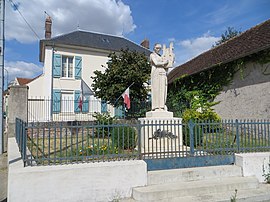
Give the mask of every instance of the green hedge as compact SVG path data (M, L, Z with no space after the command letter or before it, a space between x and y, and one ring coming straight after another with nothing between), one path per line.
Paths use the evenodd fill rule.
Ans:
M127 126L121 126L119 127L115 127L111 132L111 136L113 143L114 146L120 149L133 149L136 147L137 141L137 134L135 129L131 127Z

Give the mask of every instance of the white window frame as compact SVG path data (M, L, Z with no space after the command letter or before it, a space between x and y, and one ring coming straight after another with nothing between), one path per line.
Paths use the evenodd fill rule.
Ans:
M75 77L75 57L73 56L62 55L61 60L61 78L70 79L74 79ZM69 76L69 59L72 59L72 76ZM66 74L64 77L63 72L63 68L64 70L63 63L63 59L66 58Z
M60 109L61 113L74 113L74 93L69 91L63 91L65 92L61 92L61 107ZM69 98L67 99L64 98Z

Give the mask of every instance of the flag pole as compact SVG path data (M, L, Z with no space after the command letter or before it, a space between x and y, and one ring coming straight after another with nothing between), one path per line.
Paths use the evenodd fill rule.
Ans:
M122 96L123 92L116 100L114 104L114 107L115 105ZM125 90L129 88L134 85L135 82L132 83L132 84L128 86Z

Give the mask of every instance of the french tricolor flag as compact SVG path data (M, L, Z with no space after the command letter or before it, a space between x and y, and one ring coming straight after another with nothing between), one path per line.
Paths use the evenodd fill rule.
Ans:
M130 101L129 90L129 86L122 95L122 96L124 99L124 104L125 104L127 109L130 109Z

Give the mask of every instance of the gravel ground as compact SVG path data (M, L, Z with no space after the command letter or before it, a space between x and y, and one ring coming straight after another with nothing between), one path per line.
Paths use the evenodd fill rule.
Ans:
M7 153L3 153L5 154L0 155L0 202L5 202L7 199L7 180L8 176L7 163Z

